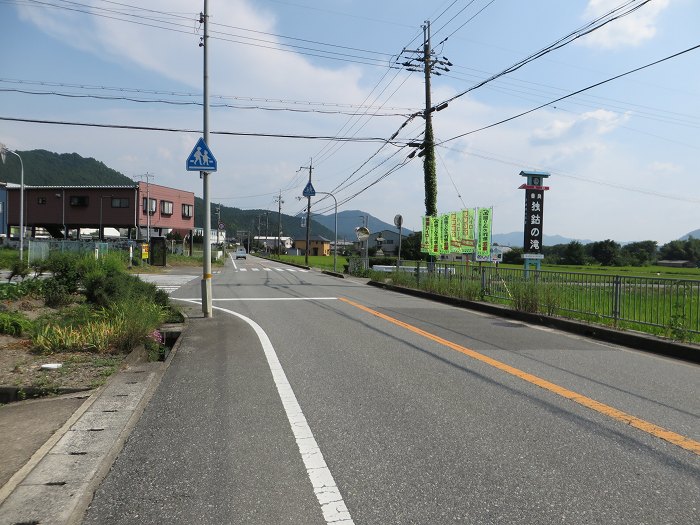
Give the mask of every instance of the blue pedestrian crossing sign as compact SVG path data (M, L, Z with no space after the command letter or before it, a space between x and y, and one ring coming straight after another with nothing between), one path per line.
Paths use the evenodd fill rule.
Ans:
M316 193L314 187L313 187L311 182L309 181L307 185L305 187L303 191L303 196L306 197L312 197L316 195Z
M211 151L201 137L200 137L188 158L187 157L186 166L187 171L205 171L212 172L217 171L217 162Z

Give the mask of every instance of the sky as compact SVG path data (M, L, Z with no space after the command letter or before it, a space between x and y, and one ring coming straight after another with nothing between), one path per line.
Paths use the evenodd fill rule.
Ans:
M208 177L212 205L276 211L280 193L283 213L294 215L305 209L301 196L312 165L313 213L333 214L332 193L340 210L362 210L390 223L401 213L405 227L418 230L425 210L422 158L409 156L424 132L425 78L421 69L401 65L422 54L425 22L430 22L430 43L436 59L453 64L430 79L432 106L450 100L446 109L432 113L437 155L438 211L444 213L470 207L493 207L493 233L522 232L524 213L523 170L548 171L543 233L584 240L657 241L660 245L700 228L700 189L697 166L700 148L700 49L694 49L619 78L614 77L699 46L700 2L692 0L419 0L209 0L208 5L209 145L219 169ZM166 0L122 1L0 0L0 142L15 151L40 149L95 158L131 178L191 191L202 198L203 186L198 173L185 170L185 162L203 130L203 28L199 21L204 1ZM582 36L581 29L614 9L620 14L638 8ZM509 71L512 67L573 33L580 36Z

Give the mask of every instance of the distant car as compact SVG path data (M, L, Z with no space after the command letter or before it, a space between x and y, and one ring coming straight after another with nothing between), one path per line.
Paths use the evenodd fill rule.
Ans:
M246 248L240 247L236 249L235 254L235 259L246 259L247 253L245 249Z

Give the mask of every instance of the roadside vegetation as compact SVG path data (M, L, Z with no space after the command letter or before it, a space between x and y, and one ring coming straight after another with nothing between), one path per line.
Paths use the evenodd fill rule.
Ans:
M17 251L0 249L0 266L10 271L10 279L0 284L0 335L4 343L0 348L0 385L44 387L61 385L69 382L65 376L73 369L86 376L81 382L82 386L95 386L113 372L124 357L137 346L144 345L151 359L157 360L164 350L163 337L158 328L165 322L181 322L182 316L171 305L165 292L127 272L127 262L122 254L115 253L96 260L93 255L85 256L56 252L40 264L27 269L25 276L12 270L19 264ZM60 371L38 373L37 362L55 361L63 364Z

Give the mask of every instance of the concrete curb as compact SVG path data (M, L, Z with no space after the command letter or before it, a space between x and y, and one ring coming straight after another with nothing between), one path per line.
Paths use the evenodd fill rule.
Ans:
M444 296L432 293L375 281L368 281L369 285L446 304L534 324L541 325L584 336L601 341L629 347L639 350L700 364L700 346L672 341L637 332L618 330L598 325L594 325L576 321L517 311L503 306L480 302Z
M146 350L132 352L125 360L131 367L114 375L90 396L64 424L0 490L0 525L23 523L57 523L80 524L95 492L105 477L146 407L182 342L181 336L171 350L165 362L142 362ZM187 327L188 319L186 315L183 334Z

